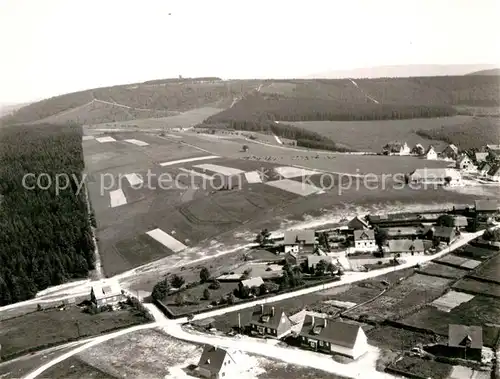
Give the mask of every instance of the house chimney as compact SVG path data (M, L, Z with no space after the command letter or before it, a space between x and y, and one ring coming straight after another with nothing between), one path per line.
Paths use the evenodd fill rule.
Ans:
M271 309L271 314L274 318L275 313L275 309L274 305Z

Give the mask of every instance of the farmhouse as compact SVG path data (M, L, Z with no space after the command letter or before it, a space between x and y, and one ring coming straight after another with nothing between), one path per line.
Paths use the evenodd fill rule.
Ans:
M490 152L494 154L500 154L500 145L496 144L498 145L489 144L491 145L486 145L486 146L485 150L489 153Z
M468 155L464 154L457 160L456 164L456 168L460 170L469 171L474 171L477 169L473 162L469 157Z
M314 251L316 243L315 230L303 230L301 231L285 231L284 240L283 245L285 254L289 252L300 253L311 253Z
M468 225L468 221L466 217L464 216L454 216L453 218L454 226L459 229L462 229L467 227Z
M481 353L483 345L483 334L482 327L478 326L467 326L463 325L449 324L448 339L448 346L453 353L458 357L468 359L481 359Z
M378 248L375 241L375 236L373 230L354 230L354 247L356 251L371 252L376 251Z
M383 154L388 155L409 155L410 153L410 149L407 144L406 142L402 143L400 142L394 141L387 144L383 147Z
M298 254L293 252L289 252L284 255L284 259L287 265L294 266L298 264L299 262L298 258Z
M455 159L453 160L457 159L458 155L458 149L454 144L450 144L441 152L441 156L444 158Z
M389 240L389 252L393 254L399 254L400 256L411 255L415 255L424 254L425 251L423 241L421 240L399 239L401 240Z
M439 157L438 156L432 145L431 145L425 153L425 158L429 160L435 160Z
M253 311L250 326L250 331L252 335L266 336L279 339L291 332L292 323L286 314L283 309L276 310L274 306L272 307L266 306L262 305Z
M247 288L259 287L264 283L263 279L260 277L256 277L248 279L242 280L241 280L239 284L240 287L249 287Z
M475 211L477 215L481 214L482 215L493 215L497 213L499 209L499 202L496 200L476 200L474 204Z
M369 229L369 224L364 219L359 216L355 216L348 224L348 228L352 230L358 230Z
M425 150L423 146L420 144L418 143L412 148L411 153L411 154L415 155L420 156L425 154Z
M110 284L104 285L95 285L91 288L90 299L93 304L99 307L106 305L114 305L123 300L124 296L117 282L111 282Z
M479 175L485 177L487 176L489 171L492 169L492 165L490 163L486 162L482 162L478 167Z
M494 165L488 172L486 176L487 176L487 178L493 181L500 182L500 165Z
M409 177L409 181L411 184L430 185L442 185L457 186L462 185L462 179L461 175L457 170L445 168L425 168L423 169L416 169Z
M215 379L237 377L239 373L238 364L235 360L232 354L231 354L224 349L209 345L205 345L198 364L195 370L201 377Z
M303 325L299 335L301 346L305 348L332 354L337 354L349 357L349 358L356 359L367 352L368 348L367 336L359 325L317 317L307 314L305 317Z
M454 227L436 226L434 229L433 234L433 238L445 243L449 244L455 240L458 236L456 229Z
M476 152L475 155L475 160L477 164L482 163L480 162L485 162L488 156L488 152Z

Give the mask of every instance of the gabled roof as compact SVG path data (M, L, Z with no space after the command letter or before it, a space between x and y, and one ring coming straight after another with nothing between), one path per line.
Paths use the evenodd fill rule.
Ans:
M434 229L433 236L436 237L452 239L455 235L455 229L454 227L436 226Z
M455 153L458 153L458 149L454 144L450 144L442 151L444 152L450 149Z
M435 152L435 150L433 146L431 144L428 149L427 149L425 153L426 155L430 153L428 152Z
M265 283L261 277L255 277L244 280L243 280L240 282L242 286L251 288L255 286L258 287Z
M383 228L387 233L388 237L405 236L422 234L423 232L423 228L421 227L391 227L387 228Z
M481 326L470 326L453 324L449 324L448 345L452 347L466 347L469 343L469 347L473 349L481 349L483 346L483 335Z
M285 231L284 236L284 244L286 245L295 244L299 242L302 242L306 244L313 244L316 242L315 231L313 230L301 230L299 231Z
M497 211L499 207L499 202L496 200L476 200L475 203L475 210L478 211Z
M92 285L92 290L96 299L103 299L115 296L117 296L122 294L121 289L118 282L114 282L104 283L100 283L93 286Z
M282 316L288 317L285 312L283 307L274 307L274 316L273 313L273 307L265 305L263 311L262 310L261 306L256 306L252 311L251 324L267 327L274 329L277 329L281 321Z
M471 161L470 157L466 154L464 154L459 158L457 163L460 164L464 162L464 161L468 162L466 161Z
M475 154L475 158L477 162L480 162L486 160L487 156L488 158L488 153L486 152L476 152Z
M491 169L492 165L488 162L481 162L478 168L482 171L489 171Z
M230 354L224 349L212 346L213 345L205 345L201 356L198 365L198 367L208 370L211 374L218 374L226 358L227 355L234 361Z
M422 240L416 240L402 239L400 240L389 240L389 251L395 253L412 251L419 252L424 252L424 245Z
M359 332L361 328L360 326L355 324L318 317L314 317L306 314L300 335L306 337L328 342L332 344L344 347L350 349L354 347Z
M375 238L374 231L372 230L355 230L354 233L354 239L357 240L374 240Z
M363 227L368 228L369 228L369 224L361 217L359 216L354 217L350 222L349 220L348 226L351 226L357 223L360 223Z
M500 151L500 145L496 144L498 145L489 144L485 147L489 150L496 151Z
M490 176L500 176L500 165L495 165L497 166L493 166L488 172L487 175Z
M464 216L455 216L454 219L454 226L457 227L463 227L468 226L468 221L466 217Z

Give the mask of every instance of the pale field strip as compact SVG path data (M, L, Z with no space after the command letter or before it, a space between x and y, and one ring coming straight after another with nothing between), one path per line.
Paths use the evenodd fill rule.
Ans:
M123 141L140 146L148 146L149 144L143 141L135 139L127 139Z
M180 252L188 247L182 243L160 229L158 228L145 233L160 243L174 252Z
M474 269L483 263L480 261L469 259L471 260L468 260L459 266L468 269Z
M254 171L250 172L245 172L245 177L248 183L251 184L258 183L262 183L262 179L259 173L260 172Z
M308 196L312 194L319 193L323 193L325 192L315 186L300 182L288 179L267 182L264 184L286 191L299 195L304 196Z
M180 139L183 137L181 136L170 134L166 134L167 137L176 138L176 139Z
M131 186L142 184L143 182L142 178L137 175L138 174L133 173L131 174L126 174L125 176Z
M112 137L107 136L105 137L100 137L96 138L97 141L101 143L111 142L115 142L116 140Z
M308 170L296 167L288 166L283 166L281 167L276 167L274 170L282 177L288 179L292 178L308 176L313 175L321 173L320 172Z
M245 173L245 171L239 169L228 167L211 164L200 164L193 167L197 168L214 172L220 174L228 176L239 175Z
M473 299L474 295L467 294L461 292L451 291L437 299L432 302L431 304L438 309L444 312L449 313L453 309L463 303L465 303Z
M91 140L95 139L95 136L88 135L84 135L82 138L83 141Z
M220 156L210 155L211 156L206 156L190 158L160 163L159 165L163 167L179 164L187 163L197 161L213 159L220 158Z
M110 198L110 206L112 207L116 207L127 204L127 200L121 188L117 190L111 191L109 192Z
M214 177L209 175L192 170L187 169L183 168L179 168L180 171L187 173L193 176L198 176L203 178L207 180L213 180L214 178Z

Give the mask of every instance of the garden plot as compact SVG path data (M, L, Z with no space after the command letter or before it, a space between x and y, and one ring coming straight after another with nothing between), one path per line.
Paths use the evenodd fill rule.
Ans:
M115 142L116 142L116 139L112 137L108 136L104 136L106 137L97 137L96 140L97 141L100 143Z
M455 251L454 254L459 256L477 260L485 260L499 253L498 251L470 245L466 245L466 246Z
M122 189L116 189L118 190L111 191L109 192L110 200L110 207L116 207L121 206L127 204L127 200L124 193Z
M286 191L290 192L297 195L304 196L308 196L313 194L317 194L324 191L319 188L315 186L309 184L296 181L289 179L282 179L284 180L270 181L264 184Z
M476 280L471 278L464 278L456 283L453 287L455 290L467 293L489 296L500 297L500 285L498 284Z
M444 295L439 298L435 300L431 303L433 306L442 311L449 313L453 309L461 304L470 301L475 297L472 295L460 292L450 291Z
M463 277L468 274L468 270L464 268L459 268L439 263L434 262L430 262L422 268L417 271L420 273L438 277L442 277L452 279L458 279Z
M204 156L188 158L177 160L169 161L160 163L160 166L164 167L169 166L187 163L198 161L221 158L218 156L211 155L209 156Z
M146 142L140 140L134 139L127 139L123 141L139 146L148 146L150 145Z
M480 265L482 262L478 260L469 259L464 257L461 257L453 254L449 254L434 261L438 263L443 263L461 268L468 269L473 269Z
M180 252L188 247L182 243L160 229L158 228L145 233L154 239L159 242L166 247L175 252Z
M297 177L304 177L313 175L318 173L317 171L313 171L295 167L289 166L284 166L282 167L277 167L274 169L282 178L289 179Z
M478 268L472 276L473 277L482 280L490 281L495 283L500 284L500 279L499 275L500 269L500 255L497 255Z

